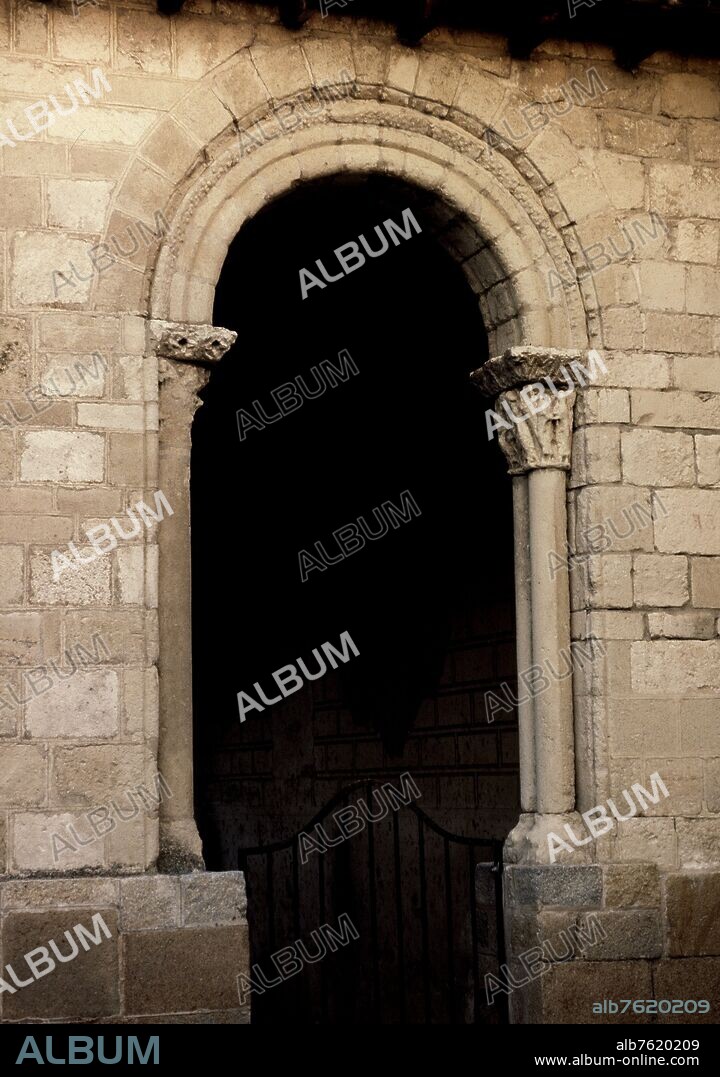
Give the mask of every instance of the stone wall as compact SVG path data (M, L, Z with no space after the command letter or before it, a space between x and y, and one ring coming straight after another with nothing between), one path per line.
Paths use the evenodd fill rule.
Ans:
M134 1024L164 1022L247 1023L249 1006L241 1006L237 982L238 972L247 966L248 948L244 883L241 872L200 874L5 882L0 884L0 932L3 966L11 965L17 980L3 969L2 1020L87 1021ZM24 956L44 945L47 956L49 940L54 940L66 961L72 952L72 932L78 923L91 931L93 917L99 913L109 932L96 931L100 941L82 949L75 944L76 956L66 964L55 961L55 969L40 964L34 983ZM25 986L13 987L19 979Z
M213 290L229 241L247 216L296 181L345 170L386 171L426 188L448 212L447 240L476 290L495 356L513 345L600 350L609 370L602 383L577 392L569 506L572 549L589 555L572 566L572 636L602 638L607 655L579 671L574 688L575 809L586 811L658 770L670 797L571 855L570 869L592 883L587 894L508 888L508 902L526 919L515 949L554 918L601 906L614 927L599 960L573 962L541 980L521 1019L562 1020L580 984L627 976L627 990L693 996L711 964L717 984L720 945L702 915L716 889L720 859L720 717L717 618L720 602L720 375L719 371L720 93L717 62L656 52L633 75L620 71L604 46L546 40L528 61L511 60L502 38L437 28L413 51L397 44L392 26L356 18L314 16L299 34L282 29L270 7L196 0L171 20L157 14L152 0L79 6L0 0L1 225L6 282L0 326L0 668L0 836L7 876L47 876L45 883L6 882L2 908L9 945L25 945L30 917L38 916L37 946L50 936L42 908L71 905L85 884L51 880L57 874L97 872L97 908L119 909L146 885L164 909L166 889L203 884L152 875L163 845L166 865L197 866L197 834L193 835L187 647L181 640L188 598L187 500L188 433L203 363L159 350L151 319L211 324ZM74 541L82 558L93 553L85 535L161 489L175 513L55 581L51 555ZM156 780L158 761L174 795L112 830L100 824L113 800ZM100 837L55 861L51 836L96 810ZM176 933L179 951L196 927L149 915L147 935L128 921L128 954L156 932ZM162 1011L232 1009L225 987L196 998L178 992ZM354 92L319 109L312 87L341 83L349 71ZM626 536L622 510L638 502L647 509L646 523ZM541 840L509 873L534 870L544 854ZM79 79L92 89L71 113L66 86ZM617 524L607 546L591 531L609 517ZM42 902L25 911L35 884L44 887ZM146 1000L112 1013L148 1013ZM75 664L78 644L92 653Z
M509 867L506 872L506 899L513 909L508 917L511 957L508 968L519 987L508 995L514 1022L677 1024L712 1023L720 997L717 927L713 910L717 904L720 873L707 871L688 873L669 871L638 855L632 862L576 866ZM705 1015L699 1009L650 1015L647 1007L623 1007L618 1000L706 1000L710 1005ZM561 958L568 950L560 933L580 928L580 938L591 942L570 962L552 962L552 956ZM536 979L529 977L520 955L530 964L535 960ZM619 1005L614 1013L604 1004L607 999ZM603 1011L592 1009L601 1003Z

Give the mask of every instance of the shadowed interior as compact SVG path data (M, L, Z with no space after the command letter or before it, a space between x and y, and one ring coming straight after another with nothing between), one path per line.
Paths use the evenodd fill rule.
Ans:
M488 725L483 693L506 680L515 689L511 491L498 445L487 441L483 401L467 377L486 357L486 338L476 299L457 263L438 242L438 215L425 196L384 178L344 178L301 187L263 211L243 228L230 250L217 290L214 323L237 330L239 339L213 373L194 423L192 456L193 646L196 811L208 869L236 868L238 849L284 839L301 829L340 789L361 778L388 780L408 770L421 793L420 808L451 833L503 839L519 814L516 717L507 713ZM237 694L241 689L257 700L256 682L274 698L273 671L302 657L311 673L319 667L312 650L348 631L360 654L273 706L239 721ZM375 227L390 219L399 226L409 205L422 229L342 278L301 298L298 270L341 272L333 250L363 234L373 250L383 246ZM300 577L299 550L340 555L333 531L362 517L373 532L381 528L373 510L390 501L399 509L406 490L421 512L335 564ZM240 441L236 411L269 418L280 413L270 391L300 375L308 389L317 390L321 362L340 368L339 352L348 352L357 371L275 422L244 423Z

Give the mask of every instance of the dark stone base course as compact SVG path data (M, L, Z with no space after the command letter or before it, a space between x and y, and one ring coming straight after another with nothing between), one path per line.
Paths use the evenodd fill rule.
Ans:
M543 1021L553 1023L583 1023L621 1026L626 1024L669 1025L715 1024L720 1006L720 957L684 959L664 959L652 962L632 961L574 961L556 966L542 978ZM625 1014L592 1013L593 1003L602 1002L604 998L617 1002L621 999L645 1000L656 999L708 1000L711 1008L707 1014L633 1014L631 1005Z
M77 957L67 964L58 964L55 970L12 995L4 993L3 1020L50 1019L111 1021L121 1014L119 942L122 954L125 1009L139 1020L147 1014L149 1021L201 1022L210 1018L203 1011L232 1012L238 1008L237 975L247 965L248 939L246 926L198 928L133 933L117 937L117 913L113 910L99 910L114 936L85 952L81 948ZM69 912L18 913L7 916L3 961L12 965L21 980L30 977L23 955L39 945L38 940L56 939L62 952L68 948L63 933L82 921L82 909ZM133 1016L118 1018L132 1024Z
M112 934L111 939L102 934L100 944L89 943L90 948L87 952L78 944L78 955L68 963L56 963L55 969L26 987L18 988L15 994L3 993L3 1019L46 1018L85 1019L118 1013L120 1009L117 916L117 910L103 908L91 910L77 908L67 911L45 910L41 912L11 912L6 915L3 926L3 967L10 963L19 979L24 980L32 976L23 955L40 946L47 946L48 940L54 939L61 954L69 954L70 948L63 932L72 930L77 923L91 929L93 913L99 912Z
M706 1015L666 1015L661 1019L668 1023L694 1023L717 1024L720 1010L720 957L667 959L658 963L654 970L655 998L707 999L710 1003L710 1012Z
M249 1006L240 1006L237 988L237 975L249 972L249 950L243 875L238 872L211 873L201 872L176 876L150 875L128 878L10 880L0 883L1 965L11 964L20 981L33 977L24 955L55 940L61 954L71 953L65 934L80 924L92 932L92 917L99 912L111 933L110 939L101 932L99 944L90 943L87 952L79 944L77 956L24 987L0 994L0 1023L85 1023L89 1025L249 1023ZM8 974L0 973L13 986Z
M180 931L156 931L125 935L122 940L125 981L125 1008L133 1014L152 1014L204 1010L227 1010L238 1004L237 975L247 964L248 933L246 927L222 927L218 928L193 928Z
M0 1022L9 1024L82 1022L90 1025L249 1024L249 1005L239 1006L236 977L250 968L243 875L237 872L93 879L15 880L0 883L1 965L10 964L22 980L32 975L23 955L54 940L63 954L70 950L63 934L81 924L91 931L93 914L100 913L112 934L63 965L25 987L0 995ZM506 926L511 967L518 978L525 977L516 956L593 915L606 933L576 959L556 964L548 973L513 991L509 999L513 1023L571 1023L668 1026L716 1023L720 1005L720 956L706 953L719 947L714 913L720 888L720 872L670 873L659 881L654 866L632 864L606 867L602 892L597 867L509 867L506 891ZM605 999L709 1000L709 1014L699 1014L593 1013L592 1005ZM653 902L663 888L668 921L664 923L657 905L644 909L640 903ZM481 886L479 896L491 899Z
M672 956L710 955L720 953L720 873L706 873L670 875L667 880L667 914L669 929L669 948Z

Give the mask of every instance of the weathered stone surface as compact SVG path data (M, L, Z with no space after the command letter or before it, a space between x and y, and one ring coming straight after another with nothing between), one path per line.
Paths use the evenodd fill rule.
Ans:
M115 557L115 569L118 597L123 604L142 605L146 603L150 606L157 606L157 571L158 549L157 544L147 546L129 546L117 550Z
M633 390L631 396L632 422L648 427L697 428L715 430L720 429L720 395L676 391ZM705 346L686 350L704 352Z
M701 639L712 639L715 635L715 618L713 613L688 612L670 614L664 613L648 614L647 620L649 633L651 638Z
M68 10L59 9L56 18L52 20L53 42L56 55L66 59L109 63L111 50L111 20L109 11L87 4L77 7L77 12L85 16L80 22L72 8ZM116 88L113 82L114 93Z
M602 898L602 870L597 866L550 865L546 867L523 867L518 865L507 868L506 875L514 905L557 906L600 906Z
M115 908L96 908L69 911L11 912L4 918L2 933L3 962L12 965L20 979L28 979L30 974L24 955L54 939L61 954L66 955L73 949L64 934L80 924L91 931L93 914L100 914L111 934L108 938L99 926L90 932L101 939L98 945L89 940L87 952L77 941L78 954L72 961L65 963L56 962L56 967L49 973L13 994L3 993L3 1018L8 1019L34 1018L81 1019L108 1017L118 1013L120 1008L117 915Z
M246 924L247 900L245 890L245 880L242 872L209 873L194 873L181 877L182 893L183 924L189 926L210 926L226 924Z
M82 737L112 737L119 730L118 705L118 674L112 670L85 670L78 668L64 681L53 677L53 686L41 695L28 701L26 712L26 728L33 737L63 738Z
M88 563L78 565L66 548L59 552L70 559L70 568L64 568L62 561L63 570L56 581L52 552L47 550L33 550L30 559L30 592L33 603L39 605L53 605L58 604L74 606L110 605L110 585L111 562L108 557L98 556L94 547L77 543L78 555Z
M618 430L610 426L597 425L580 427L574 434L572 441L572 469L571 486L619 481L621 477L620 436Z
M687 557L652 554L637 554L633 560L633 576L634 598L637 606L684 606L689 598Z
M628 391L623 389L589 387L586 391L580 394L577 399L576 412L576 422L578 426L597 423L626 423L630 421L630 399Z
M86 240L75 239L58 233L31 232L17 233L13 246L13 262L12 289L15 306L19 307L76 304L86 303L89 297L92 274L88 272L88 249L91 243ZM83 267L83 276L88 278L79 282L73 274L70 263Z
M105 643L108 653L101 655L99 662L117 665L131 665L144 664L149 660L154 662L154 623L146 618L144 611L128 610L89 610L69 610L66 615L66 622L70 638L77 640L91 640L95 633L99 633Z
M695 481L693 446L693 438L685 433L642 429L636 429L622 433L622 449L623 477L625 481L636 485L665 486L693 485Z
M670 264L663 262L646 261L640 264L640 289L644 304L648 309L671 310L684 310L685 272L684 266Z
M157 861L158 849L159 821L156 806L151 814L151 808L146 807L141 809L135 818L122 822L108 833L106 839L106 861L112 870L119 871L146 872ZM132 796L133 802L142 807L140 795L133 792L125 795L125 802Z
M53 227L60 227L75 231L94 233L101 233L108 208L113 187L113 182L104 180L81 180L76 178L71 180L61 179L49 179L48 184L48 224ZM83 261L87 262L87 252Z
M672 73L663 75L662 82L660 108L662 113L672 116L716 117L720 106L720 92L713 80L700 75Z
M105 487L73 488L61 488L57 492L57 500L58 508L61 512L78 513L86 520L90 518L107 517L112 515L119 516L124 510L122 490ZM83 525L90 528L90 521Z
M634 690L642 694L688 696L713 694L720 691L720 641L670 641L636 642L631 645L632 686Z
M697 435L695 439L698 477L698 481L701 486L720 486L720 436L710 435Z
M73 529L72 518L67 516L48 516L32 515L28 516L0 515L0 541L8 542L25 541L51 544L55 546L66 543L72 536Z
M678 818L676 823L678 846L678 866L682 869L708 871L718 871L720 867L720 818Z
M641 999L652 998L651 965L644 961L610 961L600 967L594 962L577 960L564 964L554 965L543 979L544 992L543 1011L545 1021L553 1023L606 1024L608 1019L607 1015L593 1014L593 1003L601 1002L605 998L622 998ZM647 1015L626 1013L623 1020L630 1024L646 1024Z
M569 368L573 361L585 365L587 361L586 355L581 351L524 347L514 347L507 350L503 355L490 359L469 376L477 387L486 397L495 397L502 391L540 381L545 377L557 382L562 388L565 380L561 372L563 367ZM571 377L573 372L567 370Z
M7 911L11 909L33 911L63 907L94 908L117 906L119 898L119 879L84 878L82 879L66 879L11 881L1 884L2 897L1 901L3 909Z
M691 956L720 955L720 917L717 912L720 907L720 872L706 873L669 875L665 881L666 904L669 934L669 954L675 956Z
M121 907L120 920L121 928L124 933L151 929L179 927L181 902L180 880L178 877L156 875L139 878L122 879L120 883Z
M720 225L716 222L692 220L683 220L678 222L675 243L677 255L684 262L704 263L712 265L716 261L720 235Z
M3 607L22 603L23 593L24 552L23 546L2 545L0 549L0 603Z
M0 671L0 699L2 703L0 710L0 737L13 739L17 736L21 713L21 709L14 700L21 698L21 685L25 680L23 674L31 671L27 670L21 672L19 669L5 668Z
M619 764L613 768L611 788L615 803L619 804L622 811L626 802L623 791L627 789L641 816L661 816L696 815L701 811L703 786L702 765L695 759L662 758L654 754L641 766L636 760ZM659 785L653 794L653 783L650 779L650 775L657 772L668 791L667 797ZM653 797L657 798L657 803L653 803Z
M237 333L226 329L210 325L188 324L179 325L175 323L156 320L149 323L150 341L158 356L191 363L213 363L219 361L236 340Z
M141 404L79 403L77 407L78 425L82 427L91 427L98 430L127 431L142 431L145 427L145 413Z
M28 481L74 482L101 482L103 478L104 456L104 440L102 436L90 432L39 431L25 433L20 465L21 479Z
M141 1014L233 1008L238 1003L237 978L241 972L248 973L248 941L247 928L242 926L225 926L212 928L186 928L180 931L149 931L124 935L122 940L124 965L126 977L126 1007L129 1014Z
M687 389L697 392L704 392L715 393L720 392L720 371L713 365L708 363L703 355L677 355L673 363L674 371L674 379L678 389Z
M712 812L720 812L720 759L707 759L705 765L705 797L708 810Z
M657 866L652 864L607 865L604 870L604 896L606 906L619 907L641 906L654 908L660 906L660 880Z
M157 736L158 717L157 712L158 676L156 667L145 669L127 669L123 677L123 727L130 733L139 733L145 731L146 735L151 738Z
M583 958L590 962L614 960L647 959L659 957L662 952L661 914L659 908L654 910L638 909L598 909L586 914L564 910L543 911L539 914L540 934L541 939L558 940L554 945L560 953L563 949L559 936L561 931L565 931L570 939L576 941L575 950L581 949ZM571 931L574 926L581 934Z
M157 118L157 113L149 109L142 111L104 105L100 107L87 106L61 120L63 136L72 142L127 146L137 146ZM163 190L163 178L155 172L158 198Z
M642 638L644 634L644 626L643 615L638 612L633 612L609 610L581 611L573 615L573 638L581 639L594 638L605 640L636 640Z
M115 370L115 395L124 399L142 401L145 397L146 388L145 381L146 367L148 374L152 373L153 377L148 377L148 399L157 399L157 377L154 365L145 361L142 355L128 355L119 357L117 366Z
M0 807L20 807L41 806L45 800L47 781L47 755L41 747L24 744L0 745L0 772L3 776L0 785Z
M624 758L636 759L647 757L656 752L671 757L681 754L679 723L681 719L676 701L652 699L613 700L608 702L607 711L612 756L616 762Z
M38 613L18 613L0 614L0 660L3 665L31 665L42 660L44 656L42 620Z
M139 746L90 745L55 749L52 783L56 803L63 806L94 808L109 801L114 796L121 796L125 790L134 788L146 780L149 757L147 751Z
M621 823L613 833L611 853L601 858L605 861L614 861L622 863L637 862L646 863L650 861L656 863L661 870L674 870L677 865L677 837L673 819L651 818L641 818L635 817Z
M584 557L581 561L573 562L571 566L571 598L573 610L583 610L589 607L596 609L629 609L633 604L632 554L608 553Z
M675 1024L715 1024L717 1020L717 1010L720 1003L720 958L715 957L707 958L663 960L658 963L655 974L655 996L659 999L707 1000L710 1004L708 1013L702 1014L698 1009L697 1013L663 1014L662 1023Z
M76 312L57 312L53 311L40 315L38 319L38 327L40 335L40 347L52 352L90 354L97 350L104 355L112 354L119 348L120 328L120 319L116 316L99 316Z
M655 526L656 545L660 551L672 553L720 554L720 490L664 490L662 497L668 513L656 519Z
M527 868L532 865L551 866L548 835L563 835L565 823L573 827L576 833L580 833L582 821L578 813L573 812L562 814L537 814L525 813L521 814L519 821L506 840L504 851L504 860L507 865L521 865ZM571 851L560 849L556 850L554 864L565 864L570 860L572 867L584 866L590 861L590 844L580 847L571 846Z
M11 867L16 870L36 872L98 867L104 863L103 841L90 841L94 836L84 816L79 813L51 811L17 812L14 817L14 843L11 853ZM84 845L76 842L73 834L78 835Z
M547 392L542 400L529 406L519 390L511 389L500 395L498 408L505 402L515 417L523 417L521 422L511 422L506 418L507 427L498 431L499 442L508 462L508 471L511 476L539 468L551 468L570 469L572 409L574 393L564 398L556 398ZM497 412L501 417L505 414L504 409ZM537 411L542 406L543 410Z
M681 752L700 759L705 751L714 757L720 757L720 725L718 721L720 714L720 701L716 697L704 698L694 698L683 701L674 701L681 721L679 729L680 735Z
M135 486L141 486L144 481L143 438L139 433L111 433L108 439L109 443L108 456L108 478L111 483L118 485Z

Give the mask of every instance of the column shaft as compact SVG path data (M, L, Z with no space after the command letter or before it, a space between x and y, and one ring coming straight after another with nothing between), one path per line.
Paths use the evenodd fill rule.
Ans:
M512 476L514 521L514 555L517 669L519 675L532 666L531 593L530 537L529 499L527 474ZM519 690L520 701L518 705L521 805L523 812L532 812L536 810L536 773L534 713L533 700Z
M534 666L540 666L549 686L536 694L534 699L537 811L543 813L562 813L574 809L574 754L572 708L572 678L566 675L559 680L558 675L564 673L570 660L570 608L567 575L558 572L552 579L547 555L553 550L560 555L565 551L567 539L566 474L562 469L542 468L528 474L530 540L532 626L532 658Z

